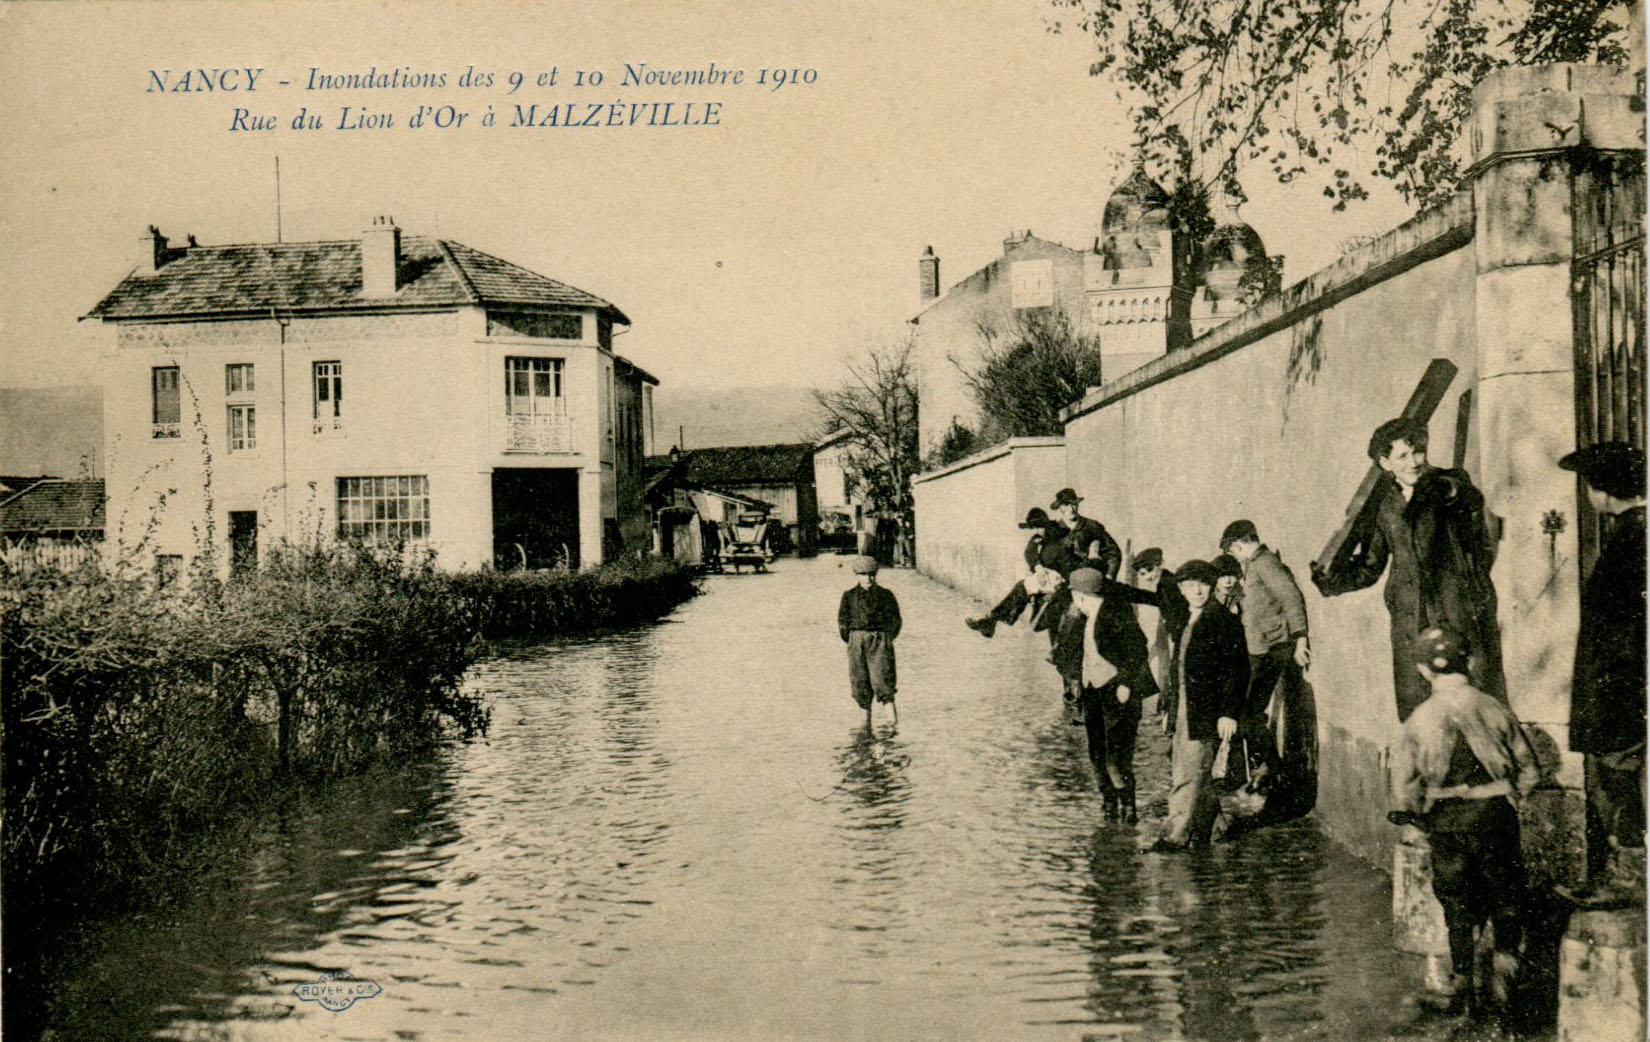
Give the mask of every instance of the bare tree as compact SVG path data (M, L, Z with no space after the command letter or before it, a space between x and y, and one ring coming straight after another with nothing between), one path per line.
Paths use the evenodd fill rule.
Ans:
M903 547L900 555L909 560L913 515L910 477L918 470L918 397L910 337L867 347L845 365L845 378L836 387L812 389L811 395L824 414L827 432L848 434L847 468L872 509L880 514L899 517Z

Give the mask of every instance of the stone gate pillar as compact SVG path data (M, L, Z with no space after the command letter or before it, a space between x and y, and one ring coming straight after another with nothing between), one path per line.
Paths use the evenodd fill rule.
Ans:
M1474 120L1468 131L1475 216L1478 479L1490 509L1504 525L1494 570L1509 698L1547 764L1555 769L1560 788L1541 790L1526 809L1523 838L1533 877L1546 883L1578 882L1585 873L1585 813L1580 756L1568 752L1569 690L1579 602L1576 478L1556 468L1556 460L1576 447L1575 354L1571 300L1572 206L1578 150L1644 151L1644 114L1630 73L1597 65L1560 64L1498 70L1474 89Z

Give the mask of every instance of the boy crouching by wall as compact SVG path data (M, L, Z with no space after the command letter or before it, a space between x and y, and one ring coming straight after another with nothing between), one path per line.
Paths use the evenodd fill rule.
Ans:
M1406 721L1392 756L1391 784L1394 808L1387 817L1396 825L1413 825L1429 833L1434 892L1444 911L1452 966L1451 990L1442 994L1422 993L1421 1002L1450 1013L1475 1013L1494 1002L1505 1003L1507 986L1518 969L1525 885L1517 804L1540 782L1540 770L1531 746L1507 705L1474 688L1467 679L1468 651L1460 634L1435 626L1422 632L1414 641L1415 666L1431 686L1431 694ZM1487 989L1474 987L1473 970L1476 930L1493 920L1495 945L1494 973Z

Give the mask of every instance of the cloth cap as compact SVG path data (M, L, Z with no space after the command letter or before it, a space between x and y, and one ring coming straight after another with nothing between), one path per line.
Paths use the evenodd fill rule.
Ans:
M1223 552L1227 550L1231 543L1240 539L1258 539L1258 533L1256 527L1252 521L1245 519L1241 519L1232 522L1225 527L1220 538L1218 545Z
M1230 555L1223 553L1215 558L1211 563L1218 577L1229 576L1242 579L1242 568L1238 561Z
M879 564L875 557L864 555L857 555L852 559L851 566L852 572L857 575L875 575L879 569Z
M1046 512L1041 508L1033 507L1028 512L1024 521L1018 527L1025 529L1043 528L1050 524L1050 520Z
M1158 567L1163 564L1164 558L1162 550L1156 547L1152 547L1141 551L1133 556L1133 566L1137 569L1149 569Z
M1218 574L1213 565L1200 559L1193 559L1184 563L1175 573L1176 582L1197 581L1211 586L1215 584Z
M1097 595L1101 593L1103 578L1101 572L1095 569L1086 567L1077 569L1071 573L1068 582L1070 590L1074 593Z
M1591 445L1566 455L1557 462L1561 469L1577 472L1593 488L1620 499L1633 499L1645 494L1645 452L1623 442L1611 441Z
M1068 503L1073 504L1077 504L1081 502L1082 498L1076 494L1075 490L1068 487L1060 490L1051 505L1050 509L1058 509L1063 505Z
M1465 673L1467 669L1468 650L1464 638L1454 630L1444 627L1431 627L1418 634L1413 642L1412 649L1414 661L1427 666L1437 673Z

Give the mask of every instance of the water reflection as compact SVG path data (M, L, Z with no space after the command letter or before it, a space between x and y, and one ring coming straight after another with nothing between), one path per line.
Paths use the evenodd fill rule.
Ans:
M847 692L833 609L849 578L829 561L794 562L754 583L723 576L669 624L590 640L507 646L470 676L495 707L492 737L280 809L179 904L97 930L57 981L53 1024L61 1038L390 1039L435 1037L1051 1039L1356 1040L1382 1037L1405 980L1385 937L1386 881L1340 853L1306 821L1257 833L1197 859L1144 850L1160 828L1169 766L1163 736L1143 727L1137 762L1143 820L1137 828L1104 823L1081 729L1064 724L1043 641L1012 632L985 643L957 621L971 606L906 572L887 576L902 604L900 731L867 731ZM290 988L336 968L381 982L385 993L338 1016L298 1002Z

